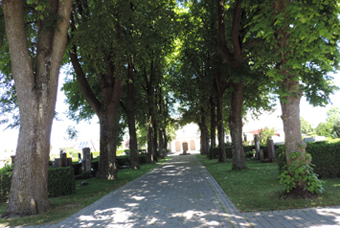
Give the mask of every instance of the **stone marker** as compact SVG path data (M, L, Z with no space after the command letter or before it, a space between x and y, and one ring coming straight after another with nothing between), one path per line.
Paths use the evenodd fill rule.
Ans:
M264 154L262 149L261 148L259 155L259 160L261 160L261 162L264 158Z
M67 167L68 165L67 156L66 152L63 152L61 158L61 167Z
M13 156L9 156L11 157L11 162L13 166L15 162L15 155L11 155Z
M260 154L260 141L258 135L255 135L254 140L255 144L256 156L259 160L261 159Z
M82 168L83 171L91 172L91 161L90 148L86 147L87 148L83 148L83 153Z
M268 154L268 158L272 160L273 163L275 160L275 151L274 144L273 140L269 139L267 141Z
M61 159L59 158L55 158L54 161L54 167L57 168L61 166Z

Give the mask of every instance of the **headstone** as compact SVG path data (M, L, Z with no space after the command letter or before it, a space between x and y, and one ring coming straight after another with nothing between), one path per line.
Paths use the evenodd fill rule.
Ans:
M275 160L275 151L274 144L273 140L268 139L267 142L268 154L268 158L272 160L273 163Z
M11 155L13 156L9 156L11 157L11 162L13 166L15 162L15 155Z
M264 158L264 154L262 149L261 148L259 155L260 153L259 157L260 158L258 159L262 161Z
M87 148L83 148L83 155L82 166L82 170L85 171L91 172L91 161L90 148L86 147Z
M66 152L63 152L61 158L61 167L67 167L68 165L67 159L67 155Z
M61 164L59 166L59 163L61 163L61 160L60 158L55 158L54 161L54 167L57 168L61 166Z
M73 167L72 166L72 158L67 158L67 166Z
M255 143L256 157L260 160L261 160L260 153L260 141L258 135L255 135L254 141Z

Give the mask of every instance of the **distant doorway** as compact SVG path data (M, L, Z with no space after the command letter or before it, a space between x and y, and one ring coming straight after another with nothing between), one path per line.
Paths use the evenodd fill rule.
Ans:
M190 143L190 150L192 151L197 150L195 148L195 144L194 140L191 140Z
M179 141L177 141L176 140L175 145L176 152L180 152L181 150L181 145Z
M183 148L183 151L188 151L188 143L187 142L183 142L182 144Z

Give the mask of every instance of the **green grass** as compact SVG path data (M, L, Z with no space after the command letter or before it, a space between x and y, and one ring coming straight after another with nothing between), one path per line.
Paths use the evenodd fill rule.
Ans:
M7 219L0 219L0 227L7 226L23 226L32 225L53 224L63 220L80 210L91 204L102 197L120 187L155 168L159 166L172 157L167 157L166 159L162 159L156 164L145 164L141 166L141 169L137 170L127 169L123 169L118 172L118 180L105 180L93 178L87 179L88 185L84 187L80 185L83 180L76 180L76 193L72 195L50 198L52 209L47 213L19 218ZM6 211L7 203L0 203L0 215Z
M278 167L276 163L261 163L257 160L251 160L245 161L248 169L239 171L232 171L232 162L230 158L227 163L218 163L216 159L208 160L205 155L196 155L200 161L207 169L219 184L234 204L240 211L248 212L291 209L312 207L321 206L329 206L340 205L340 178L326 179L323 185L325 192L316 199L287 199L284 195L284 186L279 184L278 175Z

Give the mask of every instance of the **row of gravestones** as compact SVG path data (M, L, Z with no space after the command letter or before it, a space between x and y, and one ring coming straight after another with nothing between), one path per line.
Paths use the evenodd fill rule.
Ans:
M256 134L254 139L255 143L255 146L256 156L260 161L264 160L264 155L263 150L260 149L260 141L258 136ZM275 160L275 151L274 144L273 140L269 139L267 141L268 155L268 159L272 161L273 163Z
M67 155L65 151L61 150L60 153L60 158L55 158L55 159L53 164L55 168L61 167L65 167L69 166L72 167L72 158L67 158ZM83 148L82 170L83 171L91 172L91 157L90 148ZM12 162L13 165L15 161L15 156L11 156ZM79 157L80 159L80 156Z
M81 161L81 155L79 158L80 159L82 164L82 171L92 172L91 171L91 157L90 148L87 147L82 149L83 155L83 159ZM55 158L54 162L54 166L55 168L60 167L64 167L71 166L72 168L72 158L67 158L67 155L65 151L61 150L60 154L60 158Z

